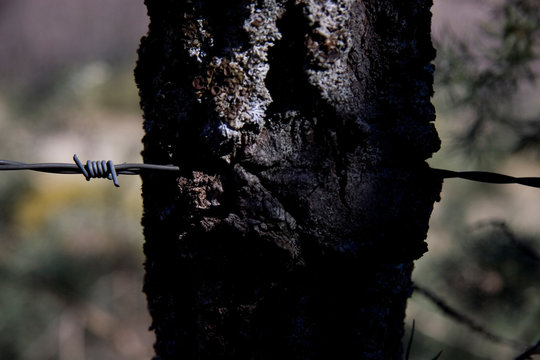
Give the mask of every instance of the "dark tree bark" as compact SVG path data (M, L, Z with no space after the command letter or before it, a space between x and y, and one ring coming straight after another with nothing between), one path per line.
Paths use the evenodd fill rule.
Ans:
M146 272L144 288L156 335L156 359L401 359L405 307L412 290L411 275L414 261L425 252L429 216L440 191L440 182L430 177L426 160L439 146L431 103L434 50L430 38L431 0L267 0L261 1L145 0L151 21L148 35L142 39L135 73L145 119L144 162L179 165L182 172L177 179L158 174L143 175L143 184Z

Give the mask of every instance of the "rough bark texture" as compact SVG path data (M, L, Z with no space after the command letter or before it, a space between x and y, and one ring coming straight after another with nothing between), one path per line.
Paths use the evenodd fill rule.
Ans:
M145 0L151 21L148 35L142 39L136 73L145 120L144 162L180 165L180 178L148 173L143 179L146 274L144 287L157 339L155 359L400 359L405 307L411 292L412 263L426 251L425 238L432 206L440 191L440 183L430 178L425 160L439 147L431 102L434 51L430 39L431 0L258 0L211 1Z

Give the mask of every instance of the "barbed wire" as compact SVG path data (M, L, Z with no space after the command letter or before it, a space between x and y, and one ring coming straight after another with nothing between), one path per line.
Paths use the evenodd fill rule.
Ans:
M7 160L0 160L0 171L10 171L29 170L41 172L60 174L83 174L88 182L93 178L105 178L113 181L115 186L119 188L118 175L138 175L145 171L156 171L179 172L179 166L133 163L124 163L116 166L111 160L92 161L88 160L84 165L75 154L73 157L75 164L61 163L38 163L30 164Z
M155 171L180 172L180 167L172 165L165 165L134 163L124 163L116 166L111 160L92 161L88 160L84 166L75 153L73 157L75 164L61 163L36 163L30 164L7 160L0 160L0 171L6 171L29 170L49 173L64 174L83 174L88 182L93 178L105 178L113 181L115 186L119 188L118 175L138 175L145 171ZM478 182L498 184L518 184L531 187L540 188L540 177L515 177L491 172L475 171L468 171L460 172L443 169L439 169L431 168L436 177L443 179L452 178L459 178Z

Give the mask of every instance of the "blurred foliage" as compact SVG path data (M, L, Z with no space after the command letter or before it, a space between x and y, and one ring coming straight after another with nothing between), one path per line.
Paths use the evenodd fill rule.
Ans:
M413 295L408 311L409 322L415 319L418 334L413 359L426 359L443 349L442 359L513 359L540 338L540 236L536 208L526 190L510 187L446 180L441 202L436 209L428 239L431 252L418 261L413 280L431 290L462 315L495 336L472 330L473 325L466 326L418 293ZM443 138L443 150L433 162L436 167L498 171L517 176L537 176L540 169L535 160L540 152L540 88L538 78L540 71L540 2L536 0L502 0L488 2L493 8L477 37L445 29L434 40L438 52L436 63L435 103L438 114L437 125ZM511 211L520 207L519 214L530 217L535 226L524 227L525 220ZM518 174L513 171L536 171L528 175Z
M455 299L469 313L481 314L485 318L497 317L497 321L506 321L518 317L524 309L539 305L540 287L536 287L536 282L540 277L540 258L534 258L535 251L531 249L534 243L534 239L516 239L517 235L511 234L504 223L493 222L480 226L476 231L468 231L466 237L460 242L462 255L447 258L441 262L439 270L443 281L449 288L456 289L461 295Z
M152 355L153 334L148 331L150 321L142 288L143 272L140 184L138 177L120 178L121 188L116 190L108 181L93 180L89 183L79 176L61 176L28 172L3 172L0 181L0 359L15 360L149 359ZM135 63L137 43L147 25L144 4L125 0L112 2L73 0L66 7L63 1L55 0L45 3L19 0L0 5L0 122L0 158L31 162L68 162L75 151L83 158L136 162L140 161L142 122L132 70ZM74 34L87 33L85 38Z
M467 156L482 157L505 154L514 151L529 149L540 150L540 104L525 96L525 92L538 85L536 81L539 72L540 42L540 3L536 0L506 0L503 4L497 7L491 20L484 26L483 39L472 44L460 39L448 29L443 38L435 39L438 52L437 63L437 93L446 96L445 110L452 112L453 120L462 124L458 133L454 135L456 146L467 152Z
M142 234L139 222L142 210L139 194L140 180L135 177L121 179L122 187L116 190L109 182L97 180L87 183L83 178L19 172L2 174L0 185L0 347L0 359L16 360L21 359L149 359L152 354L152 336L148 329L150 322L142 289ZM65 141L71 145L71 137L87 139L74 145L99 151L99 145L91 142L115 126L121 131L135 127L135 137L114 143L115 154L129 153L128 161L138 160L138 153L132 148L140 148L140 118L135 87L132 80L131 66L91 63L81 65L58 80L39 101L29 100L32 95L25 92L0 96L0 103L4 103L0 127L11 131L0 131L0 149L2 157L19 159L26 157L38 162L43 152L67 152L66 156L77 149L63 147ZM21 139L35 145L21 147ZM43 121L45 115L55 121Z
M133 79L130 64L119 64L113 65L99 61L85 64L80 64L60 70L54 73L53 80L40 82L31 86L21 87L15 86L14 91L5 92L4 97L5 105L11 116L19 119L25 127L31 127L42 133L52 133L57 132L66 126L73 126L73 120L82 117L73 115L83 112L93 112L100 110L122 113L138 113L138 94Z
M116 190L109 182L97 180L87 183L83 178L19 172L2 174L0 185L0 336L0 359L16 360L21 359L149 359L152 354L152 336L148 329L150 322L142 289L142 234L139 222L141 214L140 180L135 177L121 179L122 187ZM115 154L129 153L128 161L138 160L138 152L132 148L140 148L140 118L135 87L132 80L131 66L91 63L81 65L58 80L39 101L31 101L32 94L21 92L19 97L2 93L0 100L3 104L0 127L11 131L0 131L0 149L3 158L26 158L37 160L48 151L70 152L78 149L62 148L63 138L71 145L70 137L81 137L86 140L74 145L99 150L99 145L92 144L92 139L98 138L115 126L121 131L132 128L137 129L133 138L123 139L114 144ZM42 154L33 146L20 147L20 140L39 146ZM42 116L53 117L56 122L43 120Z

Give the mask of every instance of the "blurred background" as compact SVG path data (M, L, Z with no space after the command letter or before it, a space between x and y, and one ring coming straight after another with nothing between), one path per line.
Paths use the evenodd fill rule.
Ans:
M140 178L121 176L119 190L107 181L94 180L87 184L83 177L25 172L3 172L0 176L0 359L79 359L151 359L153 336L148 330L150 322L142 289L142 248ZM147 19L143 0L0 0L0 158L26 162L70 162L74 152L83 160L111 159L117 163L140 161L142 122L133 75L139 38L146 33ZM417 262L413 280L427 292L416 291L410 301L406 321L410 334L413 318L416 324L409 359L432 359L442 349L441 359L511 359L540 338L540 190L516 185L490 185L451 179L445 181L441 202L436 204L428 236L429 252ZM500 172L516 176L540 176L540 88L536 77L540 69L540 10L538 0L435 0L433 30L438 52L436 82L437 127L443 142L441 151L430 161L431 166L456 170L480 170ZM454 315L440 309L442 303L455 310Z
M410 328L414 319L415 330L410 359L432 359L442 350L441 359L513 359L540 339L540 190L517 185L493 185L448 178L444 183L441 202L436 204L428 233L429 252L417 262L413 279L418 286L427 291L416 291L409 303L406 323ZM540 36L540 0L435 0L432 30L437 53L434 103L437 111L436 127L442 140L442 149L429 162L432 167L456 170L478 170L498 172L514 176L540 176Z
M148 331L150 321L142 288L143 268L141 217L140 179L136 176L121 176L119 190L110 181L96 180L87 183L82 176L46 174L29 172L2 172L0 176L0 360L37 359L79 360L88 359L150 359L152 355L153 334ZM141 161L142 120L133 74L140 37L146 33L148 21L143 1L123 0L0 0L0 158L26 162L70 162L74 152L83 160L112 160L116 163Z

